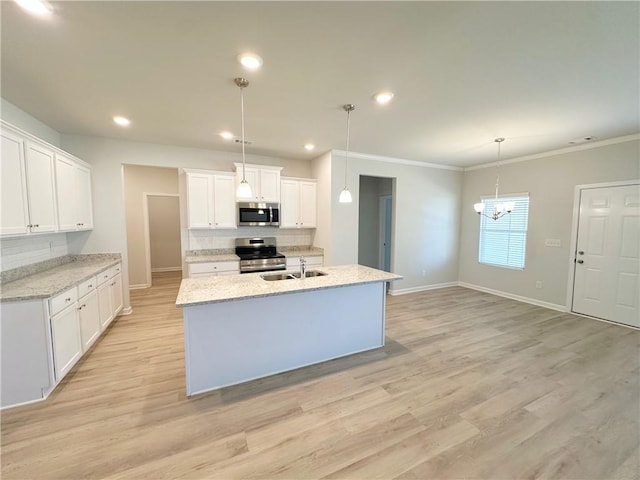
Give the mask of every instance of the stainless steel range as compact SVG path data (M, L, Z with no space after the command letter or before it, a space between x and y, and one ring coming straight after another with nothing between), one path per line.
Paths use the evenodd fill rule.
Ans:
M235 242L235 252L240 258L240 273L265 272L265 271L286 270L286 260L284 255L277 252L276 247L276 239L273 237L265 237L263 238L238 238Z

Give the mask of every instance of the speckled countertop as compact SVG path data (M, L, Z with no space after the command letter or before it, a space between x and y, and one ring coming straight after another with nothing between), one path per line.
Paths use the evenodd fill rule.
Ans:
M361 284L374 283L402 279L402 276L359 265L344 265L329 267L321 267L317 269L328 274L326 276L276 281L267 281L261 278L261 273L183 279L176 302L177 307L184 307L252 298L339 287ZM271 273L283 273L281 272L267 272Z
M49 298L88 279L97 274L121 262L121 256L117 254L96 254L94 255L81 255L73 256L68 262L43 271L37 272L17 280L6 283L0 284L0 301L7 302Z
M230 261L240 261L239 257L234 253L234 249L210 249L208 250L199 250L187 251L185 257L185 264L195 263L217 262ZM303 256L307 257L324 255L323 249L315 247L305 246L291 246L289 247L280 247L276 250L286 256L293 257Z

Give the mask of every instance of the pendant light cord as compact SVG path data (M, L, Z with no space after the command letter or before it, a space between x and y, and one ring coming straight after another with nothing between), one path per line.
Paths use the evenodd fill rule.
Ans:
M351 109L347 109L347 128L346 149L345 171L345 175L344 188L345 190L347 187L347 171L349 156L350 133L350 117Z
M244 87L240 87L241 95L241 125L242 147L243 173L243 182L246 182L245 173L245 133L244 110L244 97L243 93Z
M501 143L505 140L501 137L495 139L494 142L498 143L498 156L496 166L496 171L497 169L496 175L495 198L494 205L496 205L497 204L499 188L500 170L501 147Z

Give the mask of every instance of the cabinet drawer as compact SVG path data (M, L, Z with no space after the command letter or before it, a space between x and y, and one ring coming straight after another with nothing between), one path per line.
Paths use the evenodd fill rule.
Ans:
M110 268L110 278L112 278L119 273L121 273L121 271L122 267L120 263Z
M76 287L73 287L61 293L50 299L50 313L52 316L62 311L63 309L77 301L78 297L78 291Z
M111 278L111 274L110 273L111 269L108 269L101 272L97 275L97 281L98 285L100 285L104 283L110 279Z
M232 272L239 273L239 261L228 261L226 262L210 262L189 264L189 274L215 273L220 272Z
M97 278L98 277L94 276L78 285L78 297L80 298L94 290L97 286Z

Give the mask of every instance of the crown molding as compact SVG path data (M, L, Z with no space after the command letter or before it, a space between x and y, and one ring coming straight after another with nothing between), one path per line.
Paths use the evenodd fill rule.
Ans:
M628 141L640 140L640 133L635 134L578 145L536 154L529 155L506 160L501 160L499 163L502 166L509 164L544 158L552 156L597 148L609 145L630 142ZM494 167L498 164L497 161L493 162L464 168L464 172Z
M398 164L428 168L442 169L461 172L465 169L459 167L416 161L376 155L353 152L349 152L349 158L356 158L366 160L371 160L381 162ZM346 156L346 151L333 149L330 153Z

